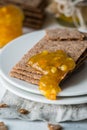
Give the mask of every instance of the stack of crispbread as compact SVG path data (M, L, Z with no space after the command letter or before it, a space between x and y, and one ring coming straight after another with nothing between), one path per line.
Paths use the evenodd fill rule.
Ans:
M87 43L86 36L83 34L74 29L75 30L63 29L55 29L53 30L48 30L46 31L46 35L30 50L29 50L27 54L25 54L23 58L14 66L10 73L11 76L25 81L30 82L28 83L38 84L39 80L43 74L39 71L36 70L30 66L27 66L27 61L28 63L29 58L38 53L42 52L43 50L47 50L52 52L53 51L60 50L64 50L69 56L73 58L76 63L76 68L74 69L76 69L84 62L87 57Z
M45 8L47 3L46 0L0 0L0 4L1 6L7 4L13 4L18 6L23 10L25 17L24 22L24 26L37 29L41 28L43 24L45 16Z

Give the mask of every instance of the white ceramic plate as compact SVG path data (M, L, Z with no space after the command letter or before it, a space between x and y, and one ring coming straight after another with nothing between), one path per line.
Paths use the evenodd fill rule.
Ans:
M45 35L45 31L39 31L31 33L30 33L18 38L10 43L5 47L4 48L1 53L0 58L0 68L1 76L7 81L11 84L14 85L14 86L30 92L38 94L41 94L39 90L37 85L30 84L24 81L10 77L9 74L9 73L14 65L20 60L27 51L31 48ZM87 64L86 62L86 66L77 73L75 74L65 82L64 83L62 87L62 92L58 95L61 96L74 96L87 94Z
M85 94L85 96L71 97L58 97L58 99L54 101L48 100L44 97L44 96L31 93L30 93L27 91L25 91L14 86L9 83L2 78L1 77L0 81L3 87L4 87L10 91L18 96L19 96L26 99L38 102L52 104L61 104L62 105L67 104L65 105L72 104L80 104L87 103L87 97Z

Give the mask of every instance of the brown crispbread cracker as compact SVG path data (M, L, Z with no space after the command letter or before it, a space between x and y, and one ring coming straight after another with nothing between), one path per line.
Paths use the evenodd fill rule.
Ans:
M30 51L27 51L29 52L25 55L24 56L20 62L19 61L18 65L25 65L23 64L27 63L28 59L32 56L41 52L44 50L53 51L59 50L63 50L76 61L77 61L79 57L83 54L87 47L87 41L74 41L76 42L72 41L49 41L45 38L47 37L45 37L39 41Z
M41 72L36 70L30 66L27 66L22 64L18 64L14 66L12 70L20 70L30 72L30 73L41 74Z
M42 74L38 74L34 72L33 73L25 70L19 69L12 69L14 70L10 73L14 73L14 72L19 74L24 75L31 78L36 79L40 80L39 79L41 78Z
M24 80L30 83L37 84L38 84L40 79L42 75L39 71L37 71L30 66L26 67L28 66L24 67L26 66L23 66L23 64L19 64L21 65L17 64L12 70L11 72L11 76L17 78ZM87 48L86 50L81 56L78 61L74 70L73 71L73 72L77 71L77 70L84 62L87 57ZM72 72L68 73L62 81L62 82L71 75ZM22 59L23 60L26 58Z
M22 75L28 78L29 77L30 78L33 79L33 83L34 83L34 79L35 79L35 83L36 83L36 80L40 80L41 77L42 76L42 74L38 73L36 71L34 71L34 69L33 69L33 72L29 72L28 70L26 71L25 68L21 68L21 69L15 68L12 70L11 74L16 73L16 78L17 78L17 74L18 74L18 77L20 75L22 76ZM84 57L80 59L74 70L73 70L73 72L76 71L84 62L87 56ZM67 75L67 78L70 74ZM36 73L35 73L36 72Z
M43 19L44 17L42 15L42 18L37 17L40 15L33 14L35 15L25 16L26 20L24 21L29 22L30 21L38 23L44 23L41 21L45 19ZM43 15L44 15L44 14L43 13ZM35 18L35 16L36 16L36 17Z
M46 34L48 39L53 40L83 40L84 36L84 35L75 29L70 30L72 29L65 29L67 28L63 29L58 29L60 28L56 29L46 30Z
M46 8L47 2L46 0L0 0L0 3L4 5L9 4L13 4L19 6L24 9L32 11L31 10L33 11L33 8L35 12L35 9L38 13L42 12L40 11L44 9L45 6Z
M43 24L41 25L37 25L36 23L36 25L28 22L24 22L24 26L27 27L31 28L36 29L36 30L41 29Z
M87 57L87 48L78 59L76 62L76 64L79 64L81 61L86 59Z
M32 7L37 8L41 5L41 2L42 4L44 0L5 0L5 2L15 4L21 5L28 6Z
M9 3L10 2L21 4L25 3L24 2L24 0L4 0L4 1Z
M25 0L24 5L37 8L41 6L44 0Z
M31 76L31 73L29 72L27 72L29 74L27 75L25 71L25 74L23 69L23 71L21 70L20 69L21 73L20 74L19 70L13 70L11 73L11 75L12 77L20 79L28 82L31 83L38 85L40 78L41 75L37 74L37 76L34 72ZM77 70L84 62L83 60L82 62L78 64L78 65L74 70L73 72L77 71ZM62 82L66 80L64 79L66 79L72 74L70 73L68 74L67 74L63 80L62 81Z
M15 72L11 72L10 75L11 76L15 78L17 78L21 80L28 81L26 82L38 85L39 81L39 80L32 78L29 77L22 74L19 74Z
M58 50L62 50L66 52L69 56L73 58L76 63L76 67L74 71L84 62L87 57L87 40L79 41L81 40L73 41L75 40L71 41L60 41L48 40L46 36L40 40L34 47L29 50L27 54L25 54L23 58L14 66L10 74L13 77L21 79L26 81L30 83L37 84L38 84L39 80L42 75L42 73L41 72L36 70L30 66L27 66L27 63L30 57L32 57L32 56L41 52L44 50L48 50L50 52ZM68 77L69 73L68 75L67 73L65 77Z
M26 1L26 3L24 3L24 8L25 6L28 10L30 6L32 10L32 8L42 10L44 9L45 6L46 8L47 2L46 0L36 0L38 1L34 0L30 0L31 1L33 2L29 2L29 0L27 0Z
M43 18L44 20L45 14L44 12L40 14L40 13L33 12L29 12L28 11L24 12L25 14L25 18L28 19L28 18L31 19L35 19L33 20L37 19L35 20L41 20L42 22Z
M31 17L30 19L24 20L25 23L31 24L35 26L37 25L37 26L41 26L43 23L44 20L43 21L38 19L34 19L34 18L32 19ZM37 24L35 25L35 24Z
M40 72L35 70L31 67L26 65L28 60L29 60L30 57L34 55L43 51L43 50L47 50L52 51L61 50L59 49L63 50L69 55L70 55L76 62L85 50L87 43L86 41L76 41L78 42L70 41L66 41L68 42L61 41L63 42L57 41L51 42L50 40L49 44L45 37L44 36L43 40L42 38L41 41L36 44L22 59L15 67L16 68L20 69L25 68L26 71L32 72L34 71L36 73L40 73ZM50 49L49 47L50 45Z
M24 12L26 10L30 12L31 11L33 11L34 14L34 12L41 13L43 11L47 4L47 1L45 0L4 0L4 3L3 0L2 1L3 5L8 4L13 4L18 6L22 9L23 9Z
M21 74L25 74L27 76L32 77L36 79L38 79L42 76L41 72L34 69L30 66L25 66L22 64L17 64L12 70L12 72L20 73ZM75 69L79 68L81 64L84 64L82 63L86 60L87 56L87 53L86 56L84 52L83 55L82 55L80 59L79 57L78 63L77 61ZM24 64L25 64L25 63L24 62Z
M5 1L1 0L0 3L1 6L12 4L16 5L17 6L21 9L22 9L25 17L24 18L23 26L36 29L40 29L42 26L44 22L44 20L43 20L45 17L45 8L47 4L47 0L3 0ZM33 18L33 22L32 20Z
M4 4L4 2L2 1L0 1L0 6L3 6Z

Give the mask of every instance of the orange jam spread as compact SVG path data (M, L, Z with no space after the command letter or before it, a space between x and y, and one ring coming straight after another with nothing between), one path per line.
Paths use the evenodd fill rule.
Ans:
M67 55L64 51L60 50L58 50L54 52L49 52L45 50L44 51L36 55L35 55L29 59L28 64L29 65L43 73L43 76L41 78L39 82L39 88L43 95L47 98L51 100L56 100L57 93L58 94L61 90L61 89L59 85L59 84L64 77L68 72L73 70L75 67L75 63L73 59Z
M14 5L8 5L0 7L0 48L2 47L10 41L19 36L22 35L22 25L23 23L24 15L20 8Z

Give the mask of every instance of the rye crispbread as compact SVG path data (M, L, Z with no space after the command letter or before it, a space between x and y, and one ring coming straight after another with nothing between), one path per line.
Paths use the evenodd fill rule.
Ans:
M27 26L31 28L38 29L36 30L40 29L43 24L44 23L38 23L34 21L35 22L32 22L24 21L24 26L26 26L27 28Z
M44 12L42 14L38 14L34 12L30 12L26 11L25 14L25 18L27 18L37 20L43 20L45 15Z
M42 74L38 74L33 72L34 73L30 72L26 71L27 70L17 69L13 69L15 70L11 71L11 73L15 73L14 72L19 74L24 75L31 78L39 80L41 78Z
M27 64L28 59L33 55L34 55L40 52L37 52L37 48L36 47L38 46L36 45L36 47L33 48L36 48L35 50L36 50L36 51L33 51L33 49L30 50L23 58L18 64L15 65L14 69L20 69L21 68L21 70L24 70L32 73L37 73L37 74L40 74L40 72L35 70L30 66L25 65ZM86 53L87 51L85 50L85 48L83 48L82 53L80 49L82 49L82 48L79 48L79 50L76 51L80 52L79 54L78 53L74 53L75 50L75 48L73 52L74 54L71 53L71 54L68 53L72 57L73 57L73 59L76 61L78 67L79 62L81 62L82 59L85 59L85 57L87 57L87 54ZM44 49L41 48L40 51L43 51ZM67 52L69 52L69 48ZM40 42L38 44L39 45ZM72 41L71 43L73 43ZM49 50L49 48L47 50ZM62 50L64 50L63 48ZM52 49L51 51L53 51ZM78 54L77 56L76 54ZM81 43L82 43L82 40ZM85 52L85 55L84 52ZM63 43L64 41L62 43ZM76 55L76 57L75 56ZM81 56L79 57L79 56ZM42 40L41 40L42 41ZM60 42L59 42L60 43ZM45 44L46 45L46 44ZM72 44L73 45L73 44ZM71 46L72 47L72 46ZM80 46L79 46L80 47ZM51 48L51 47L50 47ZM39 49L39 48L38 49ZM79 50L80 50L80 51ZM76 59L75 59L76 58ZM77 62L78 61L78 62Z
M23 69L18 68L14 68L11 72L11 76L15 78L18 78L26 81L27 79L29 83L30 83L34 82L33 83L34 84L38 84L40 79L42 75L43 74L39 74L38 72L38 74L34 72L29 72L25 70L25 67L24 69L22 68ZM85 58L80 60L80 61L76 66L76 67L73 71L73 72L77 71L77 70L84 62L87 57L87 55ZM70 73L69 73L64 80L72 74ZM34 81L34 80L35 80L36 81ZM32 82L31 82L31 81L32 81Z
M84 36L85 35L81 33L75 29L68 29L64 28L66 29L62 29L56 28L58 29L54 29L46 30L46 35L48 39L53 40L83 40Z
M25 65L23 64L27 63L28 59L32 56L43 51L43 50L47 50L52 52L53 51L59 50L63 50L71 57L76 61L78 60L80 56L84 53L87 47L87 41L49 41L45 38L47 37L45 37L39 41L27 54L25 54L23 58L17 65Z
M26 6L30 7L28 6L32 7L37 8L42 4L44 0L4 0L5 2L13 4L17 4L21 6L25 5L24 6L26 5Z
M45 8L47 4L47 0L3 0L5 1L1 0L0 3L1 6L9 4L12 4L16 5L21 8L23 12L25 17L24 16L23 26L36 29L40 29L43 25L46 14L45 16Z
M76 63L76 67L74 71L82 64L87 57L87 42L86 40L82 41L65 41L67 40L63 41L55 41L51 40L53 41L47 39L46 35L45 37L40 40L32 49L28 51L28 53L24 55L24 56L20 61L20 62L15 65L12 70L10 74L13 77L21 79L34 84L38 84L39 80L42 75L42 73L41 72L36 70L30 66L27 66L27 63L30 57L34 55L43 51L44 50L53 51L60 50L64 50L68 55L74 59Z
M34 77L31 78L22 74L19 74L15 72L12 72L10 75L15 78L17 78L21 80L26 81L29 83L35 84L38 85L39 81L39 80L32 78Z

